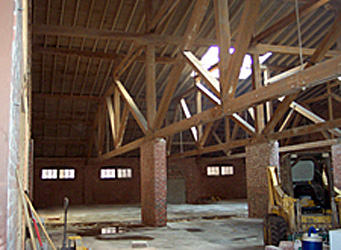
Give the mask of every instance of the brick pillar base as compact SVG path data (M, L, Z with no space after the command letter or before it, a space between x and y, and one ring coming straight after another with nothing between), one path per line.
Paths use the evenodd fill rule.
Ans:
M247 195L249 211L249 218L263 218L267 214L268 208L268 187L267 174L266 170L267 166L279 166L279 147L277 141L269 141L246 146L246 167L247 189Z
M334 170L333 176L334 174L334 185L340 189L341 189L341 143L337 143L339 144L333 145L331 147L332 165L332 166Z
M140 150L141 152L141 207L142 223L146 225L155 227L160 226L166 226L167 222L167 205L166 207L167 199L167 185L166 152L166 141L159 138L148 142L141 146Z

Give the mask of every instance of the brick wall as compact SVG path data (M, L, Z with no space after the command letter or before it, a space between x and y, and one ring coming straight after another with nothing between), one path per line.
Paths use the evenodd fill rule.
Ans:
M37 158L34 163L34 201L36 206L40 208L45 207L58 206L62 206L63 197L66 195L70 198L71 204L136 204L140 203L140 163L138 158L115 158L102 164L96 165L85 165L84 160L74 159L47 159ZM209 159L201 158L197 159L193 158L186 158L184 159L169 159L167 165L167 178L172 179L181 178L185 180L186 196L186 202L193 204L218 196L222 199L246 198L246 187L245 166L244 159L234 160L228 161L210 162ZM75 168L77 177L75 181L43 181L40 179L41 169L45 167L53 167L55 166L62 166ZM99 172L102 166L125 166L133 168L133 179L129 180L119 180L103 181L99 180ZM220 164L233 165L235 168L235 174L231 176L217 177L207 177L206 172L206 165Z
M36 206L40 208L45 207L58 206L62 206L64 196L69 197L71 205L90 204L135 204L140 202L140 183L139 160L136 158L115 158L101 164L86 165L83 159L35 159L34 182L34 202ZM41 170L44 168L73 168L77 171L75 180L41 180ZM132 169L133 179L128 179L99 180L101 167L111 167L128 167Z
M194 158L188 158L184 159L170 159L168 162L168 178L184 178L186 183L186 193L187 195L186 199L187 203L199 203L208 200L212 197L218 197L222 199L231 199L246 198L246 189L245 166L244 159L230 160L222 160L218 162L213 162L209 159L201 158L196 159ZM219 176L208 177L206 173L206 167L209 165L229 165L234 166L234 174L230 176Z

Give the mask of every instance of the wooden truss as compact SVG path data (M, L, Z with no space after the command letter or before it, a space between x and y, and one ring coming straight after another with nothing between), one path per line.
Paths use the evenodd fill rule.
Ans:
M154 33L166 20L179 1L166 1L155 15L151 0L146 2L146 27L147 33L143 35L124 32L113 32L54 27L41 25L32 27L36 33L81 36L95 37L129 41L136 43L126 55L89 52L68 51L45 48L33 48L42 53L69 53L79 56L92 56L107 59L120 58L120 62L114 69L114 81L102 98L73 96L69 98L87 98L100 103L93 127L92 145L96 146L99 160L106 160L138 148L147 141L159 137L167 137L170 150L174 134L190 129L196 149L173 155L173 157L185 157L220 151L225 152L226 157L235 158L230 149L241 147L255 141L269 139L278 140L320 132L329 140L325 143L304 145L309 147L334 143L336 138L341 136L341 119L333 117L331 98L340 103L340 97L330 91L332 82L341 74L341 53L330 49L340 34L340 16L336 18L335 22L328 33L316 49L267 44L262 42L277 31L294 22L294 12L290 14L261 33L254 36L253 32L260 7L261 0L245 0L243 11L234 43L235 53L230 56L229 49L232 45L230 32L228 0L214 0L214 8L217 40L197 39L198 32L209 4L210 0L196 0L184 37L171 37L160 35ZM146 66L145 95L146 113L142 112L119 78L135 60L144 61ZM267 75L259 61L259 55L269 51L285 54L300 54L312 56L309 62L271 77ZM295 101L300 91L320 85L327 85L328 93L311 101L312 102L325 98L329 99L329 120L322 118L306 106L309 100L302 104ZM204 68L199 60L191 51L192 46L209 46L215 44L220 45L220 60L217 65L213 65L212 70L218 67L220 72L220 80L213 77L210 71ZM246 53L251 53L253 60L252 90L239 96L235 96L240 68ZM156 63L173 64L171 71L160 101L157 103L156 74ZM173 97L183 70L187 63L196 73L194 86L179 96ZM129 114L133 116L143 135L140 139L122 145ZM168 44L179 45L179 51L175 57L159 57L155 55L155 46ZM303 17L329 1L323 0L310 2L301 7L300 12ZM304 117L313 123L308 125L288 128L288 125L295 117ZM215 131L221 120L225 121L225 142L220 138ZM186 98L194 93L196 97L196 110L188 104ZM303 145L282 147L281 151L302 149ZM165 119L171 106L175 108L173 120ZM212 103L213 107L203 110L202 98ZM218 141L216 145L205 146L211 135ZM235 139L239 128L243 129L245 135L243 139ZM178 120L179 105L184 115L184 119ZM229 131L231 121L235 125L233 131ZM243 117L243 113L248 112L252 118ZM109 131L104 128L107 120L110 126ZM113 142L105 148L106 139ZM277 108L273 109L273 102L278 103ZM143 49L145 55L141 56Z

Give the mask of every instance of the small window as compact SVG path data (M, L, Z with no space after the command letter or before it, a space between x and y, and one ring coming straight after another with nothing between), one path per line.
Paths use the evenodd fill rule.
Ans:
M60 169L59 172L59 179L75 179L75 169Z
M42 169L41 179L46 180L51 180L56 179L58 178L57 173L58 173L57 169Z
M120 168L118 169L117 170L117 177L120 178L132 178L132 169L128 168Z
M208 166L207 169L207 176L219 176L220 174L219 168L221 167L217 166Z
M234 167L232 166L222 166L221 169L221 174L222 176L229 175L233 175L234 173Z
M100 178L103 179L114 179L116 176L115 169L111 168L104 168L100 170Z

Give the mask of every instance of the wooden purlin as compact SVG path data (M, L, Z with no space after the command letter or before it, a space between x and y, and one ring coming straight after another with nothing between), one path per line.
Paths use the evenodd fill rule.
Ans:
M103 60L114 61L120 61L124 59L127 55L128 54L120 53L105 52L95 51L88 51L76 49L63 48L59 47L60 48L48 47L43 47L35 45L33 48L34 52L37 53L54 55L69 56L76 57L91 58ZM174 62L174 58L169 57L165 56L161 57L157 56L155 58L156 63L163 64L173 64ZM136 57L136 61L143 62L147 61L144 55L138 55L140 56Z
M43 35L60 36L85 38L99 39L117 41L126 41L135 42L141 45L145 45L151 43L155 45L163 45L167 44L172 45L181 45L186 42L186 38L176 36L164 35L152 34L136 33L119 31L105 30L96 29L79 27L63 27L54 25L36 24L33 27L33 33L39 35ZM197 46L208 47L212 45L216 45L216 39L199 38L192 41L193 45ZM202 13L201 19L204 15ZM195 25L191 26L194 27Z

